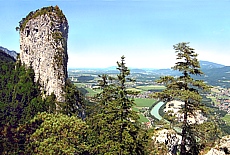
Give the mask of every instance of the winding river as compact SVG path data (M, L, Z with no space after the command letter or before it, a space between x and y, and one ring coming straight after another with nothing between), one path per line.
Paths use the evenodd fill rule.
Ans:
M159 120L163 119L162 118L159 114L159 110L162 105L163 107L164 102L160 102L158 103L154 106L150 112L150 114Z
M150 114L159 120L163 119L160 115L159 112L160 107L164 105L164 102L160 101L162 102L159 102L154 106L150 112ZM173 128L177 133L181 133L182 131L182 129L178 127L173 127ZM164 120L169 123L169 121L164 119Z

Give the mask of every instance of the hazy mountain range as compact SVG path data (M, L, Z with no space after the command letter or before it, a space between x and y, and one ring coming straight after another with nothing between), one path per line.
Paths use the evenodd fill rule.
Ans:
M230 86L230 66L226 66L221 64L213 63L215 62L203 61L204 60L200 61L200 65L201 69L204 74L200 76L191 76L194 77L196 79L202 80L207 82L209 84L215 86L220 86L225 88L229 88ZM170 69L131 69L131 72L136 73L148 73L148 72L155 75L162 76L168 75L175 76L179 76L182 74L178 71L177 71Z
M202 70L219 68L225 67L227 67L221 64L213 63L215 62L203 61L201 59L200 64ZM140 72L153 71L165 73L165 72L167 73L171 73L169 72L174 73L170 70L172 69L158 69L142 68L144 69L131 68L131 71L134 72ZM7 49L7 48L0 46L0 50L4 52L12 57L16 60L18 55L18 53L16 51ZM110 66L112 67L104 68L98 68L98 70L116 70L116 66ZM96 69L94 68L80 68L81 70L84 69ZM77 69L79 69L78 67Z
M17 58L18 53L16 51L12 50L8 50L8 49L1 46L0 47L0 51L4 52L12 57L16 60Z
M227 66L220 64L212 62L206 61L201 60L200 63L201 70L203 71L204 75L200 76L196 76L196 79L200 79L206 81L210 84L216 86L214 85L225 87L230 87L230 66ZM169 75L173 76L177 76L181 75L181 73L177 71L175 71L171 69L148 69L142 68L144 69L131 68L131 73L137 73L144 74L148 73L160 76ZM0 53L1 59L8 59L12 58L16 60L18 53L12 50L8 50L8 49L1 46L0 47ZM103 68L96 68L98 69L92 68L75 68L78 70L83 70L81 71L88 70L95 70L107 73L117 73L116 66L111 66L113 67ZM7 54L6 56L4 53L4 52Z

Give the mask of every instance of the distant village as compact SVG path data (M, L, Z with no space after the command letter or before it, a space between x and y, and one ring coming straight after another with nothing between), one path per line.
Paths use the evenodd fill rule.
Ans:
M220 110L226 111L226 112L230 114L230 88L226 89L226 88L219 87L216 87L212 88L211 92L207 97L212 99L212 105ZM77 71L68 72L72 75L69 76L72 82L79 82L78 79L78 77L83 76L92 76L93 78L93 80L91 80L85 83L85 87L88 88L93 89L97 89L99 88L97 82L97 75L101 74L96 72L98 71L83 71L85 72ZM143 77L147 75L144 75L140 74L140 75L135 74L135 76L131 74L131 78L137 79L135 83L131 83L127 86L131 88L136 88L137 86L141 86L146 85L144 86L153 85L159 85L153 81L155 81L155 76L150 74L149 73L148 77ZM149 98L153 91L144 91L140 93L136 95L135 94L135 98ZM116 74L110 74L110 76L114 76Z
M230 89L225 89L218 87L220 88L216 88L216 91L212 91L212 93L210 97L215 99L215 103L213 104L214 106L220 108L218 109L226 111L229 115L230 113Z

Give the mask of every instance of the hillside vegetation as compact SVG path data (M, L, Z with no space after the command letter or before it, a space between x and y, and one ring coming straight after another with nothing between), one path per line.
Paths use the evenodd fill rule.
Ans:
M203 155L213 147L219 148L221 136L230 134L230 108L229 93L230 82L229 71L230 67L198 60L196 51L186 42L182 42L173 46L177 61L171 69L136 69L130 70L126 65L125 56L121 56L116 67L112 67L105 71L101 70L97 72L81 72L77 74L73 71L69 73L69 80L67 77L67 42L59 32L54 25L54 20L68 23L63 13L58 6L50 6L31 12L19 22L18 30L27 37L24 42L25 48L19 48L27 53L28 37L32 40L30 48L44 46L40 44L36 45L33 36L24 33L27 29L27 23L32 19L37 18L39 24L39 17L50 16L53 22L48 24L54 27L51 34L41 38L37 34L37 40L49 40L49 37L54 37L50 47L45 46L42 54L39 58L37 52L30 60L25 57L29 64L23 64L23 57L16 59L0 49L0 151L1 155L29 155L33 154L62 155L175 155ZM32 65L40 63L44 57L48 63L40 68L34 70ZM230 153L230 146L226 145L220 151ZM41 34L46 34L45 30L50 30L49 25ZM60 52L66 52L63 60ZM61 89L51 89L52 85ZM50 50L54 51L50 54L46 53ZM61 72L61 66L66 70ZM59 85L54 82L59 82L64 85ZM60 74L66 75L61 79ZM43 74L45 80L41 81ZM47 72L51 75L48 79ZM60 96L63 100L57 100ZM68 26L62 29L67 30ZM64 48L60 48L63 43ZM52 71L47 68L52 67ZM166 111L166 106L170 110ZM43 57L45 52L47 56Z

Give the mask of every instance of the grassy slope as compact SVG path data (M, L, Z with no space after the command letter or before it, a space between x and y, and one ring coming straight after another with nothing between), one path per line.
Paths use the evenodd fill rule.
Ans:
M224 115L226 116L222 118L227 124L228 125L230 125L230 114L226 114L228 115Z
M157 101L153 99L143 98L137 98L135 99L136 107L149 107L154 103Z
M154 90L161 90L165 89L165 86L154 85L151 85L147 86L138 86L135 88L140 89L145 91Z
M153 99L143 98L136 98L135 101L136 104L132 109L138 112L140 111L138 110L141 109L143 107L148 107L153 106L151 105L157 101ZM141 122L149 122L149 120L140 113L139 113L140 121Z

